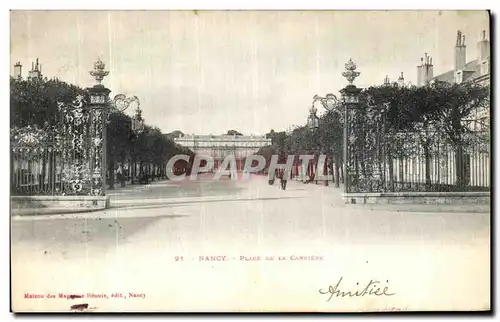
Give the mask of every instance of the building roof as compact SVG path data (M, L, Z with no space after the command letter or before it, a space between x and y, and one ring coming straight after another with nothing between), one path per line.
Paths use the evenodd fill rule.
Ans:
M463 71L468 73L470 75L467 75L467 79L472 78L476 78L480 76L480 64L478 64L478 60L476 59L467 63L464 68ZM454 83L455 81L455 70L451 70L434 77L433 80L446 82L450 83Z
M434 77L433 80L445 82L449 83L453 83L455 78L454 75L454 70L451 70Z

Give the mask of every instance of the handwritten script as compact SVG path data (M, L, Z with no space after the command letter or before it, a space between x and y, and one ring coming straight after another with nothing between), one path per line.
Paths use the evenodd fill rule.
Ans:
M327 301L330 301L335 294L337 298L338 297L353 297L376 296L392 296L396 293L390 293L388 285L383 286L381 282L376 280L371 280L366 284L360 286L360 283L356 283L356 287L350 289L346 291L341 290L343 286L341 285L343 278L342 276L334 286L329 285L328 289L320 289L319 293L323 295L327 295L328 297Z

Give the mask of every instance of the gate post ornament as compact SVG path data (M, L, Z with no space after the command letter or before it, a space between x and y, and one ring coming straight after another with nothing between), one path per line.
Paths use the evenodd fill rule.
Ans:
M94 70L90 71L90 75L95 77L97 84L90 88L88 88L90 95L90 104L96 107L105 107L109 102L109 94L111 91L101 84L101 83L105 76L109 75L109 71L105 71L105 65L99 58L94 64Z
M101 85L101 83L105 76L109 75L109 71L105 71L105 64L99 59L95 62L94 63L94 70L92 71L90 71L90 75L95 77L97 84L97 85Z
M357 66L356 65L352 60L353 59L349 59L349 60L345 65L345 70L347 71L342 72L342 76L343 76L348 80L349 84L351 84L352 85L354 81L360 74L361 73L356 71Z

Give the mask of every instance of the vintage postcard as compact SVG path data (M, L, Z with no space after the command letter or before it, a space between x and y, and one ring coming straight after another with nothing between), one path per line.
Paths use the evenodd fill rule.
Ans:
M13 312L385 312L408 311L489 311L491 307L490 199L491 181L490 80L491 76L490 15L489 11L214 11L197 10L89 11L15 11L10 12L10 106L11 296Z

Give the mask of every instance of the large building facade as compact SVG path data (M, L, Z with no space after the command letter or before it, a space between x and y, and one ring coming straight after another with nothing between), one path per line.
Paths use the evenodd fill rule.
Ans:
M209 156L214 159L214 170L218 169L225 158L229 155L234 155L235 157L238 170L243 170L246 157L256 153L263 146L271 145L271 139L269 139L264 135L192 135L182 135L174 139L175 142L180 145L188 148L198 155Z

